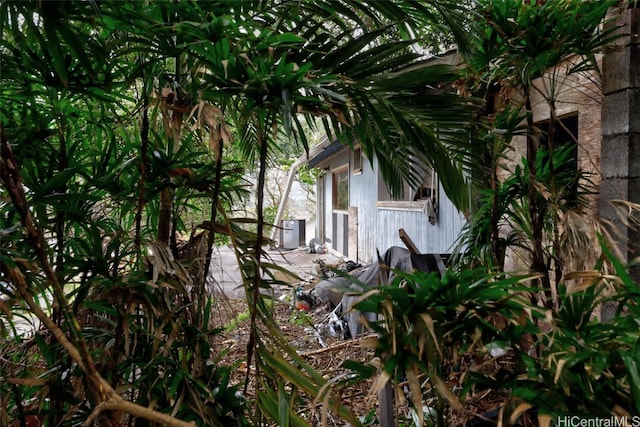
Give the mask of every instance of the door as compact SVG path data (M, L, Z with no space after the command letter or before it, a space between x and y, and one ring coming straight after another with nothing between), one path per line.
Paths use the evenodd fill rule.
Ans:
M347 257L349 257L349 227L348 229L349 221L349 217L348 213L334 210L332 219L333 225L333 249Z

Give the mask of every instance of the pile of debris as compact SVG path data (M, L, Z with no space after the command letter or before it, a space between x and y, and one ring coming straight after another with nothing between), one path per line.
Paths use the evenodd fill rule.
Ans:
M378 262L367 265L362 265L353 261L341 259L332 264L321 258L314 262L315 275L316 279L312 281L308 280L297 285L293 291L292 304L298 309L308 311L319 307L328 312L323 323L315 325L316 329L327 334L332 337L353 338L363 333L363 319L370 321L376 321L376 313L361 313L352 308L361 293L383 284L390 283L396 270L406 272L418 270L429 272L444 273L444 262L439 254L419 254L403 247L391 247L380 257Z

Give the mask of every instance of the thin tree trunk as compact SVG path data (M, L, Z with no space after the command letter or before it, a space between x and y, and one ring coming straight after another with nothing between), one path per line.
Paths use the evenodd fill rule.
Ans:
M211 212L210 216L211 226L208 236L208 243L204 269L204 276L202 279L201 288L199 291L198 304L199 312L200 314L204 303L205 288L209 274L215 240L215 226L218 210L219 197L221 189L222 162L223 148L223 141L219 141L217 149L218 148L215 159L215 174L213 191L211 205ZM207 325L199 325L203 327Z
M141 238L141 228L142 212L146 203L145 198L146 173L147 161L147 154L149 142L149 128L148 105L148 99L146 94L143 94L144 99L143 104L142 117L140 133L141 141L140 158L140 178L138 184L138 198L135 217L135 230L134 243L137 253L140 254Z
M498 191L499 180L497 174L497 169L496 164L494 161L492 165L490 186L492 191L491 226L491 245L493 257L494 257L497 264L498 271L504 271L504 250L500 244L499 223L501 215L500 206L500 195Z
M65 230L66 214L64 209L57 209L55 223L56 247L55 273L59 282L63 283L65 272L65 261L64 257L65 247ZM61 423L65 415L64 404L67 398L64 386L52 389L52 406L54 409L52 424L57 425ZM61 172L68 168L68 164L67 147L64 128L64 118L61 113L57 128L60 142L57 165L57 170ZM53 304L52 317L57 326L61 328L62 320L62 310L58 301L54 300ZM62 194L68 194L68 187L66 181L59 190ZM66 361L66 368L69 369L72 361Z
M161 190L160 197L160 201L157 236L158 241L163 242L170 246L175 254L175 232L173 234L172 219L174 196L175 190L170 186L166 186ZM170 122L169 131L166 136L168 144L168 152L173 156L178 150L181 138L182 124L182 113L176 109L172 109L169 121ZM179 104L178 90L180 86L182 78L182 64L180 54L175 55L175 93L173 103ZM176 37L173 44L178 45L178 40ZM164 111L163 114L169 114L169 111ZM169 177L170 182L174 179Z
M264 189L267 164L268 144L267 136L259 122L255 124L258 131L258 142L260 145L260 161L257 188L257 203L256 207L257 215L257 231L256 242L254 250L255 267L253 281L252 297L250 299L251 320L250 333L247 345L247 375L245 380L244 389L245 395L247 391L249 383L251 362L256 348L258 328L256 322L261 279L261 253L263 244L264 218L263 206L264 198ZM257 371L258 367L256 365L256 376L259 375ZM257 116L256 121L261 120Z
M547 209L546 204L538 195L538 192L533 184L537 181L536 158L539 142L533 134L534 125L533 118L530 113L527 117L527 160L529 167L529 183L528 187L529 211L531 222L532 245L531 252L532 259L531 260L530 271L538 276L534 282L547 293L550 289L550 280L544 253L544 221ZM528 112L532 111L530 98L527 95L525 103L526 109ZM524 93L528 93L527 89Z
M554 219L555 223L553 229L553 252L554 272L553 291L551 288L551 280L549 284L550 288L547 297L549 302L548 305L554 308L558 308L557 293L558 285L562 279L564 265L564 261L560 252L560 233L558 221L561 219L554 215ZM556 170L554 162L554 153L555 147L554 145L557 119L555 101L551 98L548 102L550 111L550 119L548 135L547 135L549 154L549 166L550 180L549 184L551 194L558 197L558 202L562 195L557 193L559 190L556 185Z
M161 190L160 197L160 203L158 223L157 239L169 245L172 225L171 221L173 206L174 189L170 187L166 187Z

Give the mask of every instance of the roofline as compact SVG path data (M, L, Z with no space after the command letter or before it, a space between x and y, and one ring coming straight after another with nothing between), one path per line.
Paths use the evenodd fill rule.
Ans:
M321 150L314 154L310 153L307 163L310 167L314 167L326 160L334 154L335 154L346 148L346 146L337 140L332 143L322 148Z

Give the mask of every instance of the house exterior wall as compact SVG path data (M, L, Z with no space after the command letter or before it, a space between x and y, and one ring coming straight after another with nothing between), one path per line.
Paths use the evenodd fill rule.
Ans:
M569 62L558 67L552 74L548 74L542 79L538 79L534 83L540 90L532 90L531 103L534 124L550 120L550 108L540 92L555 91L557 96L556 113L559 118L576 114L578 115L578 168L590 174L589 178L597 189L602 179L600 167L601 125L601 117L602 94L599 81L593 73L578 73L567 75L567 69L573 65ZM513 139L514 152L507 163L507 168L501 172L503 176L508 174L515 164L521 163L521 159L526 156L526 139L523 135ZM591 209L590 214L597 214L598 194L593 194L589 202Z
M617 15L617 19L606 25L614 26L616 35L621 36L611 43L597 59L602 73L602 82L595 73L580 73L557 81L556 91L560 96L556 106L560 117L577 112L579 117L578 132L578 165L581 170L591 173L590 179L595 185L595 192L590 196L588 210L583 214L586 221L599 222L601 218L618 228L612 236L617 239L621 257L629 262L640 254L640 231L622 221L611 202L617 200L635 203L640 203L640 37L640 8L628 8L623 2L618 7L610 9L610 18ZM534 122L549 119L549 108L538 93L531 97ZM615 314L616 308L604 303L602 310L602 319L607 319ZM628 271L635 280L640 280L640 267L634 263ZM549 77L536 82L540 88L551 88ZM518 155L525 155L524 141L520 139L517 149ZM586 265L594 265L596 260L585 260ZM523 267L522 263L514 263L513 269Z
M562 77L559 81L558 92L558 100L556 104L557 116L562 117L578 113L578 166L580 170L587 172L595 188L599 187L602 177L600 167L601 125L601 118L602 95L599 82L593 73L577 73ZM550 119L550 111L547 104L538 92L534 92L532 96L533 122L540 122ZM596 191L590 198L589 202L590 210L589 214L593 215L597 213L598 207L599 195ZM549 87L550 82L548 76L546 81L538 80L535 85ZM563 75L570 64L564 64L559 74Z
M593 193L587 196L587 207L583 214L585 219L590 220L597 218L600 194L597 190L602 180L601 165L601 123L602 95L600 81L594 72L584 72L568 74L568 70L575 64L575 60L570 60L547 73L544 77L534 81L535 89L531 91L531 105L534 124L551 120L551 109L541 93L554 93L557 99L555 104L557 117L562 118L578 114L577 167L586 174L592 185ZM526 136L518 136L513 139L512 143L514 150L506 163L507 167L500 172L503 177L507 176L516 164L520 164L522 158L526 157ZM530 260L526 254L508 251L505 266L506 271L519 271L528 269ZM603 63L601 54L597 58L599 66ZM586 264L592 262L585 259Z
M330 239L335 250L340 237L332 235L334 217L331 210L332 198L331 169L350 163L349 183L350 207L357 207L357 220L350 219L351 224L357 224L357 235L356 253L348 253L349 258L368 263L376 259L378 249L382 252L392 246L404 246L397 232L402 227L422 253L449 253L466 222L464 216L449 202L441 187L439 209L436 225L430 224L421 206L415 204L408 207L388 202L378 204L378 196L385 190L379 186L378 169L375 160L372 166L366 159L363 163L362 172L354 175L351 171L352 157L349 150L344 149L328 159L321 167L326 168L325 181L325 238ZM535 82L543 91L553 86L559 96L556 106L558 118L578 114L578 168L590 174L589 178L597 188L601 181L600 159L601 155L601 117L602 94L600 83L593 74L581 73L567 75L566 71L569 64L565 64L557 69L553 80L548 76ZM531 102L534 123L550 120L550 109L541 94L533 90ZM513 143L514 151L502 172L504 177L526 154L526 141L524 137L515 137ZM527 260L509 253L506 269L511 270L527 269ZM598 214L599 196L597 191L590 196L588 216L594 217Z
M466 222L464 217L446 197L441 197L436 223L432 225L423 209L417 208L399 208L377 207L377 229L379 233L378 244L381 252L392 246L405 246L400 239L398 231L402 227L422 253L431 253L446 254L451 253L453 246ZM445 193L440 186L440 195Z
M408 204L413 207L407 207L407 202L378 202L379 188L379 171L375 159L373 165L368 159L364 159L361 171L354 174L352 170L353 154L346 148L316 166L326 171L322 177L325 193L324 199L318 201L318 231L320 227L320 217L325 219L325 236L316 235L323 240L331 242L331 247L351 259L364 263L371 263L377 260L377 250L382 253L392 246L404 246L399 237L399 229L403 228L422 253L449 253L465 223L465 218L444 195L444 191L440 188L440 200L437 221L435 225L430 224L423 208L425 202L413 202ZM336 216L332 208L333 195L332 170L342 167L345 163L349 163L349 212L351 216L348 221L351 227L356 223L357 233L351 233L351 238L358 240L350 243L348 254L343 251L342 233L334 223ZM335 229L339 230L337 235L333 234Z
M357 255L349 254L350 258L357 259L362 262L369 263L376 259L375 254L375 248L378 244L378 240L382 234L378 228L375 208L378 195L376 165L365 159L362 166L362 173L351 174L350 197L351 206L357 207L357 221L358 225L357 238Z
M640 185L638 153L640 149L638 109L640 95L638 65L639 51L638 32L640 17L639 9L629 9L616 24L624 37L608 50L605 61L600 55L598 60L605 81L601 83L596 73L579 73L567 75L566 70L570 63L563 64L555 70L553 79L550 74L534 83L544 92L550 90L557 94L558 101L555 106L558 118L578 114L578 168L588 173L596 191L590 197L585 217L595 221L600 215L616 223L609 199L625 199L637 203ZM376 248L383 250L393 245L401 245L397 229L404 228L422 252L448 252L466 221L452 206L442 191L438 224L431 226L420 209L379 207L376 202L379 190L376 170L367 164L360 176L350 176L351 205L358 207L358 259L365 262L374 260ZM526 139L518 136L513 142L514 149L501 174L507 176L526 154ZM534 122L542 122L550 119L550 109L543 97L534 90L531 101ZM640 254L639 232L626 230L629 246L622 248L628 250L628 258ZM506 269L519 270L528 268L527 261L509 253L511 259L507 261ZM327 190L326 205L331 206L331 193ZM325 215L325 221L331 222L330 215ZM331 184L327 181L326 189L331 190ZM603 99L603 87L607 98ZM329 224L325 230L331 231ZM327 174L325 180L332 178Z

